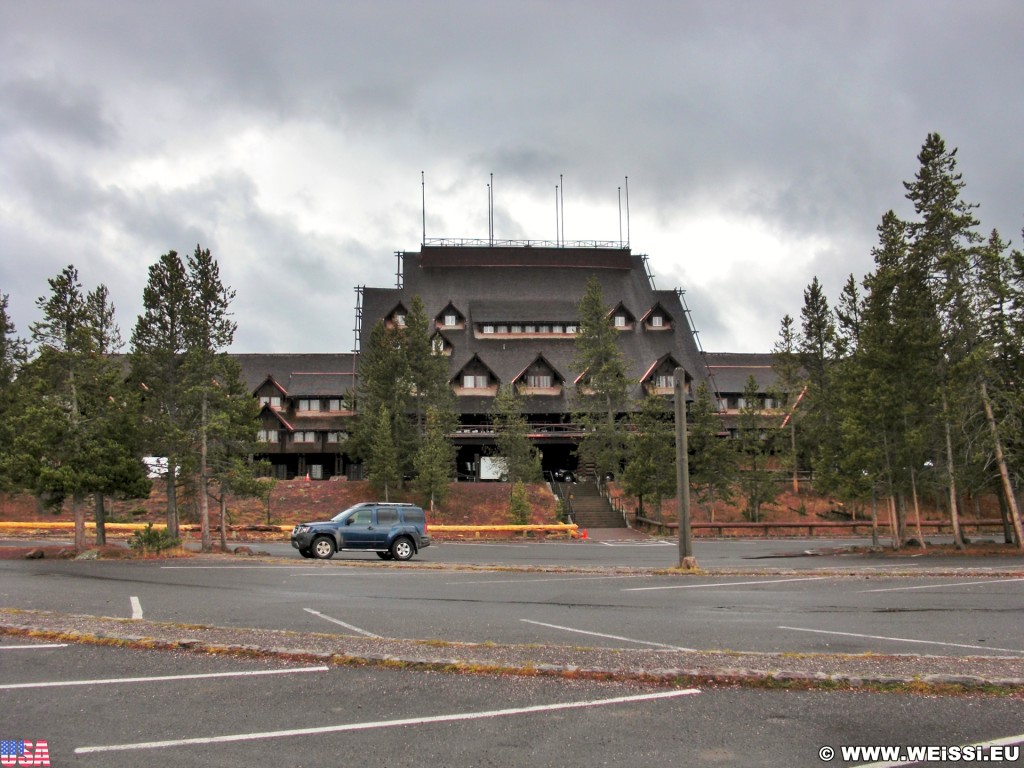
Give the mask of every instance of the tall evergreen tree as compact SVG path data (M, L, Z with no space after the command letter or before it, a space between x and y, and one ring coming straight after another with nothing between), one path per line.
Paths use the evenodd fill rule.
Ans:
M510 383L501 387L494 401L491 412L491 420L495 433L495 449L497 457L503 463L503 469L509 483L532 483L541 481L541 454L529 438L529 426L524 411L523 399Z
M90 311L106 294L105 289L95 291L89 301L83 293L76 268L69 266L49 281L50 293L36 302L44 318L30 327L36 355L19 376L19 406L12 420L15 436L16 473L21 485L35 491L54 505L70 497L75 524L75 546L80 549L85 547L84 498L91 493L142 495L149 487L133 433L136 423L120 368L100 351L96 340L111 332L100 327L104 321Z
M690 452L689 474L691 483L696 489L698 502L706 504L710 521L714 522L714 505L716 501L729 502L732 498L732 490L736 480L738 456L730 442L722 436L720 420L716 413L709 388L703 381L697 388L690 410L691 424L689 428L688 448Z
M26 342L16 335L16 328L8 313L9 299L7 294L0 293L0 492L14 490L13 476L10 467L13 436L11 429L10 415L15 404L16 396L15 385L20 371L27 361L28 355Z
M619 422L629 406L629 392L631 384L625 359L618 345L618 332L612 324L610 307L605 307L601 283L591 276L578 306L580 325L575 341L576 349L575 367L582 372L581 384L577 387L576 400L579 411L577 418L584 426L584 436L579 447L581 463L593 465L599 474L619 472L626 453L624 436Z
M768 465L773 439L773 429L764 411L756 381L751 374L745 385L738 423L735 446L739 454L740 467L738 474L738 483L746 502L745 516L752 522L761 522L761 506L776 499L779 490L775 478Z
M430 511L434 511L436 506L443 505L447 497L455 466L455 447L448 438L444 422L437 409L431 406L426 412L426 432L415 457L414 466L416 471L415 482L416 489L428 502Z
M217 263L210 251L197 246L187 262L187 286L190 299L184 328L186 345L183 370L188 382L188 394L197 415L193 437L194 450L197 455L197 482L202 552L212 551L212 538L209 517L209 484L211 473L209 458L211 425L217 414L225 410L229 392L237 391L241 370L228 358L226 350L233 340L237 324L231 319L230 306L236 292L223 284ZM254 420L245 428L251 433L254 429ZM231 423L222 420L221 428Z
M156 456L166 457L167 472L165 478L167 503L166 518L168 534L173 538L179 538L179 516L177 500L178 480L189 458L190 426L193 421L193 412L188 395L188 385L183 365L188 343L186 331L190 310L190 292L186 267L174 250L161 256L158 262L149 267L148 280L143 292L143 312L137 319L130 342L129 360L132 379L143 392L143 408L145 419L146 443Z
M650 394L641 402L640 409L631 416L631 426L627 438L627 457L621 478L622 490L638 499L638 514L644 515L644 499L651 501L659 512L662 499L676 495L674 415L666 399L658 395Z
M369 450L365 459L368 469L368 475L371 486L377 493L382 494L385 501L389 500L391 490L398 488L401 478L398 461L398 451L395 444L392 419L387 407L380 405L371 423L375 426L370 436Z

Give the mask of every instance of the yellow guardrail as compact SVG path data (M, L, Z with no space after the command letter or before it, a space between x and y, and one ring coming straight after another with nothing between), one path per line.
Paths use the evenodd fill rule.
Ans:
M518 533L535 532L567 533L573 537L577 537L579 527L575 524L477 525L454 525L438 524L428 526L429 533L443 532L473 533L494 532L514 532ZM63 521L39 521L37 522L0 522L0 531L7 530L73 530L75 523ZM132 532L146 529L150 523L105 523L105 530L109 532ZM286 533L292 531L293 525L261 525L259 526L229 526L229 530L255 530L260 531L276 530ZM181 524L180 531L199 531L201 526L193 524ZM87 529L95 529L96 523L88 520L85 524ZM165 523L152 523L154 529L167 528Z

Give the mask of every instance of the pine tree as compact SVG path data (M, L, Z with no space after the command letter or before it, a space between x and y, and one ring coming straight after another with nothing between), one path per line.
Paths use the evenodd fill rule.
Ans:
M753 522L760 522L762 505L774 500L778 494L778 487L772 472L767 468L772 445L772 433L760 400L757 382L751 374L746 383L743 395L743 404L740 410L735 446L739 453L740 469L738 475L738 484L746 500L746 517Z
M455 463L455 447L448 438L443 420L435 407L429 407L426 414L426 432L415 457L414 466L416 471L415 484L417 490L427 501L430 511L434 512L436 506L443 505L447 497Z
M172 538L179 538L179 518L177 500L178 478L189 469L183 465L189 460L189 437L193 414L187 394L188 386L182 366L188 342L186 332L190 308L190 293L185 266L175 251L170 251L148 268L148 280L143 292L143 312L137 319L130 343L129 360L132 379L142 392L146 431L146 443L156 456L166 457L167 533Z
M9 299L7 294L0 293L0 491L14 491L13 475L10 466L12 459L11 451L13 439L11 417L16 399L16 382L20 372L27 361L28 355L26 342L16 335L16 328L8 313Z
M212 551L212 537L209 518L209 484L211 473L209 458L211 425L220 411L224 408L228 391L236 391L240 378L240 369L228 359L226 351L233 340L237 324L231 319L230 306L236 292L223 284L217 263L210 251L197 245L194 253L187 260L187 286L190 299L184 327L186 346L183 369L188 385L188 394L197 415L192 436L193 449L197 455L197 482L202 552ZM254 420L246 428L250 433L255 430Z
M387 407L382 405L378 409L372 420L373 430L370 436L369 452L366 457L369 480L372 488L379 494L383 494L384 501L388 501L391 488L397 488L401 480L401 476L398 466L398 451L394 440L391 415Z
M573 366L582 372L581 384L577 387L576 398L579 411L577 419L584 427L584 436L578 449L582 463L592 463L599 475L619 472L625 457L625 442L619 420L629 406L629 391L631 386L626 363L618 344L618 332L612 324L610 309L605 306L600 282L592 276L587 283L584 295L578 305L580 324L576 340L576 358Z
M689 477L696 490L697 501L707 505L709 520L714 522L714 505L716 501L729 502L732 498L732 490L736 479L738 455L729 441L721 435L721 425L712 402L711 392L703 381L697 388L690 410L691 423L689 427L688 446L690 453Z
M54 505L70 498L75 524L75 548L85 547L84 497L91 493L143 495L149 487L137 448L135 411L123 383L122 369L98 349L97 339L112 338L113 331L104 325L111 315L102 319L89 311L105 303L106 289L96 290L88 301L83 293L76 268L68 266L56 277L49 280L50 294L36 301L44 318L30 327L36 356L25 366L18 381L19 401L13 417L15 472L21 486L28 487Z
M501 387L494 401L490 415L495 434L495 446L496 456L501 462L508 482L513 484L517 482L532 483L541 481L541 461L540 452L529 438L529 425L524 414L523 399L510 383Z
M624 492L638 498L638 514L643 516L645 498L654 504L655 508L660 510L662 499L676 495L674 414L663 397L651 394L642 401L639 410L631 416L631 427L627 439L627 457L621 477L621 482Z

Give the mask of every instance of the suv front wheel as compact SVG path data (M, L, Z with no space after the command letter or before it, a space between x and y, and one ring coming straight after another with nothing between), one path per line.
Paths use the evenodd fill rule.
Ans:
M334 554L336 550L334 543L329 537L321 536L314 540L311 548L313 556L318 559L330 559Z
M415 550L412 541L407 537L402 536L396 539L393 543L390 551L393 558L399 561L408 561L413 555Z

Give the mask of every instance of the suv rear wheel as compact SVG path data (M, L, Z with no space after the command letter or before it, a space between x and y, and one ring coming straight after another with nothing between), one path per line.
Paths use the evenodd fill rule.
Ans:
M404 561L411 559L415 551L412 541L407 537L403 536L396 539L392 544L390 552L392 556L395 560Z
M318 559L330 559L334 554L336 550L334 543L329 537L322 536L315 539L311 548L313 556Z

